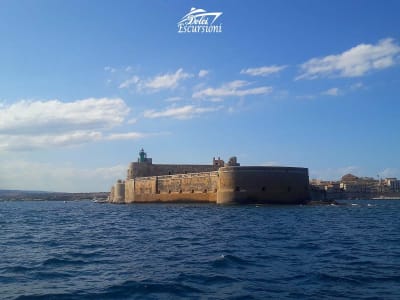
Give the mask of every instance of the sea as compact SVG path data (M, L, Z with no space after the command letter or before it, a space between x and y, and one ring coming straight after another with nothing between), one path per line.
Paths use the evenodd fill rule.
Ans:
M0 299L375 299L400 299L400 200L348 200L339 202L343 205L301 206L272 206L264 205L228 206L205 204L137 204L127 205L101 204L88 201L0 201Z

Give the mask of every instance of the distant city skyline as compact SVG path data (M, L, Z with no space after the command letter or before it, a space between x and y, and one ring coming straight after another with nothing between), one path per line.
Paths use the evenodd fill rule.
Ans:
M137 160L139 150L143 147L155 163L176 163L211 164L213 156L226 160L235 155L241 165L274 165L308 167L311 179L336 180L348 173L376 178L400 177L399 142L400 82L400 1L334 1L177 1L52 1L39 1L2 1L0 5L0 157L0 189L18 189L75 192L107 191L117 178L124 179L129 162ZM178 24L192 8L205 9L221 27L221 32L199 33L178 33Z

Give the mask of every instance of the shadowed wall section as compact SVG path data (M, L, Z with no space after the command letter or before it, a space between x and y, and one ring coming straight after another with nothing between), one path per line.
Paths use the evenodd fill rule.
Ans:
M217 203L221 204L240 203L254 203L277 204L294 204L305 203L310 199L308 169L304 168L280 167L224 167L219 169L219 186L217 198Z

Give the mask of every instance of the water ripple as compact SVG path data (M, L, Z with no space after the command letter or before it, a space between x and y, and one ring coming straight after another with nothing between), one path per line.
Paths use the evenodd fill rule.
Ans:
M91 202L0 202L0 248L0 298L5 299L222 299L264 299L268 298L291 299L379 299L400 299L400 217L400 201L350 201L349 205L329 207L285 206L231 206L171 204L143 205L97 205Z

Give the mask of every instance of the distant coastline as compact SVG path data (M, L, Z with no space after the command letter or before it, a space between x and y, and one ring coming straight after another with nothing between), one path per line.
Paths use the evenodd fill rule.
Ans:
M91 200L95 199L100 201L107 199L108 193L104 192L75 193L53 192L39 191L17 190L8 190L2 189L0 192L0 201L72 201Z
M400 180L394 177L386 178L381 178L375 179L371 177L359 177L352 174L343 175L339 181L325 181L316 179L312 179L310 182L312 189L324 195L324 198L328 200L349 199L400 199Z

